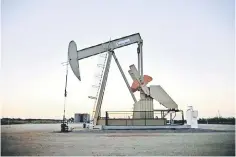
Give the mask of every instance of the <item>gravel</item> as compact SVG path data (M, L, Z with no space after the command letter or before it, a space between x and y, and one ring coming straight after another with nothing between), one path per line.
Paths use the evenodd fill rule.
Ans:
M68 133L58 133L54 130L39 128L41 129L21 129L20 131L14 130L14 126L10 129L2 129L1 142L2 145L1 150L1 155L6 156L6 155L15 156L13 155L22 156L29 156L33 155L48 156L93 156L106 156L110 155L117 156L121 155L138 156L173 156L229 156L235 156L235 131L221 130L198 129L180 130L122 130L118 131L114 130L101 131L95 130L91 131L85 130L78 130Z

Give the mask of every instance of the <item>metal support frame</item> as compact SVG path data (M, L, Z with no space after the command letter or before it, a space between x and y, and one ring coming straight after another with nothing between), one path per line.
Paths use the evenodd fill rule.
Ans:
M139 49L140 53L140 75L143 82L143 42L142 40L139 44L139 47L140 51Z
M106 84L108 76L110 66L112 57L112 55L120 71L130 93L135 103L137 102L137 101L131 89L127 79L125 76L125 75L117 58L114 52L115 51L109 51L108 53L108 57L105 69L104 74L102 81L101 88L99 92L98 100L96 106L94 117L94 125L96 125L100 114L101 114L101 107L104 94Z
M182 115L182 122L184 125L185 122L184 117L184 113L185 112L181 111Z
M132 91L128 82L127 78L126 78L124 73L118 60L113 50L112 54L115 61L119 69L126 84L128 89L129 89L129 91L135 103L137 102L137 101Z
M108 52L108 57L104 73L101 86L99 93L98 100L96 106L94 117L94 121L93 122L95 126L97 123L97 121L101 111L101 107L103 99L105 89L108 76L110 66L112 57L112 52Z
M170 112L170 125L172 125L172 112Z
M106 110L105 119L105 123L106 127L108 124L108 117L109 119L108 115L109 116L107 111Z
M138 44L137 52L138 56L138 71L140 75L140 45Z
M140 74L141 81L142 83L144 78L143 77L143 40L141 40L138 44L138 50L137 48L138 56L138 70ZM145 99L146 97L145 93L141 90L140 91L140 99Z

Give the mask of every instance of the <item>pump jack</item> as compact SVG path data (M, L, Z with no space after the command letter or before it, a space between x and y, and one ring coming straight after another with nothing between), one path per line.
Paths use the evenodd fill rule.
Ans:
M73 72L77 78L81 81L79 66L79 60L81 60L93 56L106 52L108 52L108 56L104 72L100 90L93 119L93 125L97 125L98 120L100 113L105 89L112 57L113 57L119 69L129 91L134 102L134 111L148 111L149 113L148 115L150 118L154 116L153 113L154 109L153 108L153 98L157 101L162 105L169 109L171 115L173 111L178 110L178 106L172 99L164 90L160 85L152 85L148 87L147 85L152 79L152 77L143 74L143 41L139 33L134 34L100 44L79 50L77 50L77 45L73 40L69 44L68 53L69 63ZM134 64L130 65L130 70L128 71L133 81L132 87L130 86L127 79L115 54L114 50L127 46L132 44L138 44L137 52L138 56L138 68L137 70ZM135 112L133 117L139 118L143 117L142 112ZM140 94L140 99L138 102L134 94L137 90Z

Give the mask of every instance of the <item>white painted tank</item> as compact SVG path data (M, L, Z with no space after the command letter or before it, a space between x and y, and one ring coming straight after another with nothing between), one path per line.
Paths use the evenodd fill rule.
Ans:
M187 125L190 125L192 129L193 128L198 128L198 120L197 122L198 118L198 111L197 110L193 110L193 107L192 106L188 106L187 109L186 113L186 117Z
M186 117L187 125L191 125L192 118L192 114L193 108L192 106L188 106L187 109L186 113Z
M195 109L192 113L192 121L191 128L198 128L198 111L196 110Z

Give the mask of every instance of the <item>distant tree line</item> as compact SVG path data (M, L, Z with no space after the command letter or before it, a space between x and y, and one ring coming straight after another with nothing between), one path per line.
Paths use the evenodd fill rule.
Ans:
M233 117L224 118L222 117L214 117L212 118L199 118L198 123L201 124L235 124L235 118Z
M60 119L35 119L27 118L29 119L13 118L2 118L1 121L1 125L16 124L37 124L41 123L45 124L54 123L62 123L62 120ZM74 122L74 118L72 117L66 120L71 123Z
M16 124L26 124L30 123L35 124L42 123L46 124L44 123L61 123L62 120L52 119L29 119L13 118L2 118L1 121L1 125Z
M43 123L45 124L50 123L62 123L62 120L54 119L30 119L12 118L2 118L1 121L1 125L16 124L26 124L30 123L34 124ZM235 118L233 117L224 118L222 117L215 117L211 118L199 118L198 121L199 124L230 124L235 125ZM67 122L72 123L74 122L74 118L72 117L68 119L67 118ZM183 122L182 120L174 120L174 123L179 124ZM184 123L186 123L186 120L184 120ZM169 122L168 120L167 123Z
M233 117L224 118L222 117L215 117L211 118L199 118L198 120L198 124L228 124L235 125L235 118ZM182 123L182 120L174 120L174 123L179 124L177 123ZM184 123L187 123L186 119L185 121L184 119ZM169 122L167 119L167 123Z
M199 118L198 120L198 124L230 124L235 125L235 118L233 117L224 118L222 117L215 117L211 118ZM182 120L174 120L174 123L179 124L177 123L182 123ZM186 119L185 121L184 119L184 123L187 123ZM167 120L167 122L168 124L169 120Z

